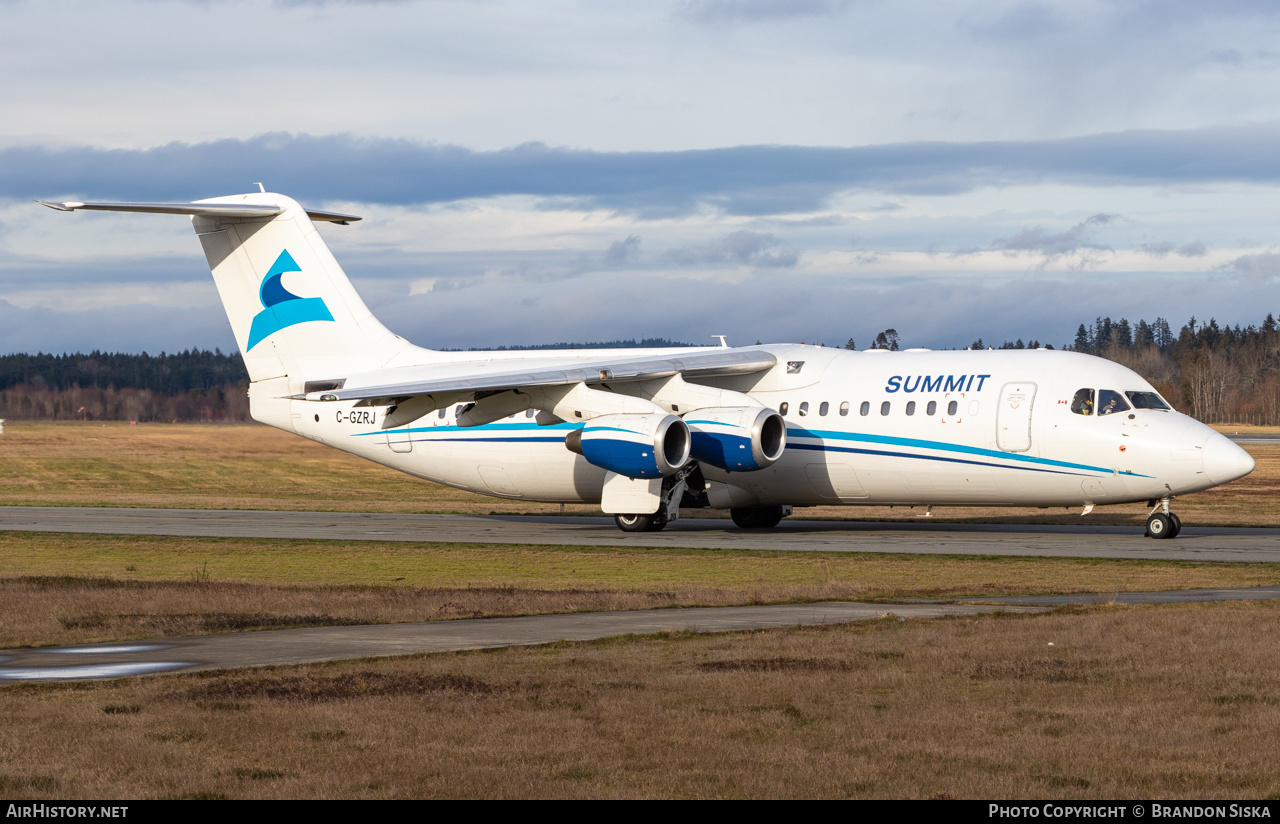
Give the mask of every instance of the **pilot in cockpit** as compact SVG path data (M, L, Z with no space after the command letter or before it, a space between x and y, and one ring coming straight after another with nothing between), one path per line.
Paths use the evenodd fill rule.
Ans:
M1093 414L1094 393L1092 389L1085 388L1079 390L1075 395L1071 407L1071 411L1076 414L1088 416Z

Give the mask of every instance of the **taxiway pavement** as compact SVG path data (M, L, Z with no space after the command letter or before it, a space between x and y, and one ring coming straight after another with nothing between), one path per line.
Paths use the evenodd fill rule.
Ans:
M192 510L0 506L0 530L45 532L358 541L390 541L579 546L637 546L682 548L1076 557L1226 562L1280 562L1280 529L1186 526L1176 540L1144 539L1141 528L1093 525L1003 525L951 524L923 519L901 522L810 521L790 518L771 530L742 530L725 519L684 518L660 532L631 534L618 531L611 518L568 516L488 516L224 510Z
M622 635L688 631L706 633L803 626L839 624L895 617L902 620L1003 612L1037 612L1067 604L1093 605L1110 602L1143 604L1280 599L1280 587L1245 588L1131 593L1107 596L1088 594L976 599L953 602L915 600L892 603L828 602L805 604L617 611L356 626L319 627L156 639L129 642L0 651L0 682L103 679L162 673L316 663L326 661L544 644L560 641L587 641Z

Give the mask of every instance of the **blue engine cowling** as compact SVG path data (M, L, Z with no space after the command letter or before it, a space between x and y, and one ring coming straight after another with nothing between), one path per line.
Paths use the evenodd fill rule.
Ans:
M653 478L673 474L688 462L690 455L690 429L682 419L670 414L653 413L649 414L616 414L593 418L582 428L571 432L566 438L566 445L570 450L582 455L592 464L631 478Z
M782 417L774 410L761 407L710 407L689 412L685 419L692 436L691 453L696 460L727 471L754 471L770 466L781 457L786 445L786 426Z

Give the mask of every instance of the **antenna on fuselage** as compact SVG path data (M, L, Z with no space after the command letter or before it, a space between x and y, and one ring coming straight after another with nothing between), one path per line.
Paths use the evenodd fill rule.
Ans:
M254 182L253 186L254 185L258 186L261 193L265 193L265 188L263 182Z
M729 347L726 341L726 335L715 334L710 336L717 339L718 339L720 343L720 348L729 348Z

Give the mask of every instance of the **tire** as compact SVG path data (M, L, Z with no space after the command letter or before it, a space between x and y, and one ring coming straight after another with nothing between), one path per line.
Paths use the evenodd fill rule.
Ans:
M783 518L783 510L781 506L774 506L770 507L761 507L756 509L756 515L757 521L755 525L758 528L772 528L777 526Z
M649 531L653 531L654 516L650 515L634 514L615 514L615 524L622 532L635 533ZM659 525L658 529L663 528ZM665 526L664 522L661 526Z
M783 508L779 506L766 506L764 507L743 507L731 509L731 516L735 524L741 528L754 529L762 529L775 527L781 520L783 516Z
M1168 537L1172 538L1176 538L1180 533L1182 527L1182 523L1180 517L1174 513L1170 513L1169 517L1173 525L1172 534Z
M662 531L669 522L666 517L660 517L656 516L650 516L650 522L644 531L653 532L657 532Z
M1176 533L1174 527L1174 523L1170 517L1161 513L1157 513L1149 517L1146 525L1147 535L1153 538L1164 539L1173 537Z

